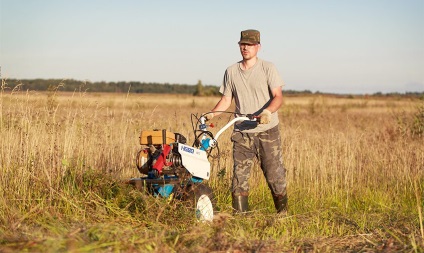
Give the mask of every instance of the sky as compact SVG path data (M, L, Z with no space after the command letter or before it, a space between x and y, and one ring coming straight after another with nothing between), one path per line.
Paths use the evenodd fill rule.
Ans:
M191 0L168 1L120 0L0 0L0 55L1 77L8 79L31 79L35 78L74 79L84 81L131 81L179 84L196 84L199 80L205 85L221 85L225 68L241 59L238 43L241 30L256 29L261 32L261 49L258 54L260 58L274 63L285 83L285 89L357 94L424 91L424 0L342 0L256 1L218 0L211 1Z

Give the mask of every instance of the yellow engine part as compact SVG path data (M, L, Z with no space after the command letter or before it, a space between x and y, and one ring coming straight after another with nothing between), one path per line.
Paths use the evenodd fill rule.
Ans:
M175 134L171 132L164 130L143 130L145 131L141 131L140 140L140 144L143 145L154 145L169 144L175 142Z

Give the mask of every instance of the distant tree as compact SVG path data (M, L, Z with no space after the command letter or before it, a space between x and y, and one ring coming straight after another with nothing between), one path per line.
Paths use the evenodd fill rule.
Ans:
M198 80L196 87L196 89L194 93L192 94L195 96L203 96L205 95L204 88L202 84L201 80Z

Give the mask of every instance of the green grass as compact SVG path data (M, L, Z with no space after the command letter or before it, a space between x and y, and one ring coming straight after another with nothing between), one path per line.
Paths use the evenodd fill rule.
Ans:
M388 240L392 238L393 250L418 251L422 249L421 239L417 229L418 225L417 212L412 192L406 192L407 196L400 196L394 199L390 193L366 190L348 195L340 190L339 195L311 197L307 189L291 187L290 211L288 216L278 217L273 213L271 199L263 195L264 185L255 188L252 194L252 211L245 215L233 215L230 209L229 199L221 198L218 202L221 211L213 223L200 223L195 220L193 211L177 200L170 201L146 195L121 182L92 170L83 175L66 176L59 186L60 191L54 191L52 195L48 192L42 193L36 198L26 200L27 205L18 204L3 206L0 247L4 250L22 250L55 252L74 250L80 252L102 251L185 252L204 252L237 249L244 251L253 251L260 248L265 252L279 249L284 250L322 250L359 251L363 249L383 249ZM325 250L326 240L330 245Z

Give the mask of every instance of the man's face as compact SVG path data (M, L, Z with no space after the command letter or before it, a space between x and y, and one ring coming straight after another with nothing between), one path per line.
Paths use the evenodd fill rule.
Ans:
M240 43L239 46L241 54L244 60L249 60L255 57L256 57L257 53L258 52L260 48L260 44L255 44L251 45L251 44Z

